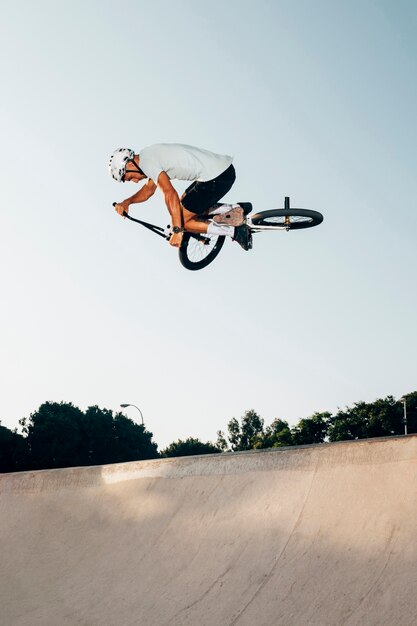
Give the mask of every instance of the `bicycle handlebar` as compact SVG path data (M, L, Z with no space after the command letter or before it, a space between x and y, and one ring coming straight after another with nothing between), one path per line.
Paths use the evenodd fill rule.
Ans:
M125 217L132 221L136 222L142 225L156 234L163 237L165 239L169 238L165 235L165 230L161 227L157 226L130 216L125 210L123 213L123 217ZM115 207L117 203L113 201L113 206Z

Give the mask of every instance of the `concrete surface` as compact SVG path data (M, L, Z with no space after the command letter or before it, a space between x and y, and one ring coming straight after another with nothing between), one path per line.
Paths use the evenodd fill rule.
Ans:
M417 436L413 436L271 451L171 459L115 465L0 475L0 626L161 626L380 625L395 626L417 624Z

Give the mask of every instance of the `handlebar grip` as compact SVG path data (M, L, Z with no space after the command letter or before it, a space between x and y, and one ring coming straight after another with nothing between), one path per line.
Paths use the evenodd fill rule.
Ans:
M122 215L125 217L129 217L128 213L125 210ZM115 201L114 203L113 201L112 206L115 207L117 203Z

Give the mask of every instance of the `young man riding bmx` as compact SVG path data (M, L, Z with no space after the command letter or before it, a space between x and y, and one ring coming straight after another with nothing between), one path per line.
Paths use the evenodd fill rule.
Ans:
M121 148L115 151L111 157L109 165L110 174L118 182L137 182L147 179L146 183L134 195L115 205L115 210L121 215L128 213L130 205L148 200L159 187L164 195L165 202L171 217L173 233L169 241L172 246L180 247L184 230L193 233L207 233L213 235L230 236L246 251L252 247L251 231L245 223L245 216L252 210L251 203L227 204L218 204L220 199L231 189L236 177L235 170L232 164L232 157L218 154L192 146L181 144L155 144L143 149L137 154L131 149ZM172 179L192 181L180 199L177 192L171 183Z

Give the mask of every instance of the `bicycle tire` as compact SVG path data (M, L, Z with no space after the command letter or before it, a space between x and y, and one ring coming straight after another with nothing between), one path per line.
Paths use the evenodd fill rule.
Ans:
M289 230L295 230L309 228L319 225L323 220L323 215L319 212L308 209L295 209L275 209L264 211L254 214L251 218L253 224L261 226L282 226Z
M182 243L179 252L179 258L182 265L187 269L193 271L202 269L209 265L217 256L224 244L225 240L225 236L209 235L194 235L190 233L184 233ZM204 248L199 249L198 246L210 246L206 251Z

